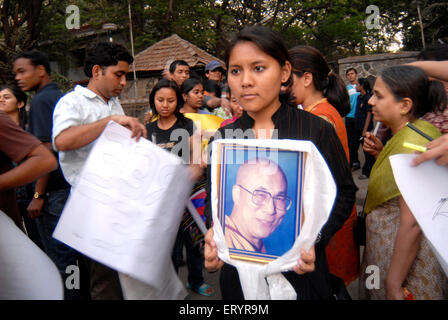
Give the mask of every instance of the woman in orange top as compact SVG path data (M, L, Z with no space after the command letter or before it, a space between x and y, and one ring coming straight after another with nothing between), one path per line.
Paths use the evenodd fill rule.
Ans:
M293 69L293 83L291 86L291 91L295 98L295 103L302 106L304 110L312 113L324 119L332 124L342 144L346 154L347 159L349 162L349 152L346 128L344 123L342 117L346 115L350 109L349 97L343 81L340 77L331 70L321 53L315 48L307 46L297 46L290 50L291 61ZM339 231L332 238L326 249L327 259L330 272L335 275L343 279L346 285L357 278L359 274L359 252L353 236L353 227L357 217L356 206L355 204L350 216Z

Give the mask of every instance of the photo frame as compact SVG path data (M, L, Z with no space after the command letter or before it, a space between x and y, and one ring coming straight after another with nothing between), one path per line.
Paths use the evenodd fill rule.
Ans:
M304 222L303 201L303 187L306 152L258 146L248 146L230 143L220 143L218 150L217 180L218 210L218 217L228 246L230 258L262 263L268 263L276 259L292 248ZM272 166L272 176L257 173L260 165L267 166ZM249 184L253 187L248 190L245 185ZM263 204L259 204L260 199L264 200ZM262 177L271 177L262 181ZM238 204L234 203L237 196ZM262 243L258 247L255 243ZM248 171L247 176L243 172Z

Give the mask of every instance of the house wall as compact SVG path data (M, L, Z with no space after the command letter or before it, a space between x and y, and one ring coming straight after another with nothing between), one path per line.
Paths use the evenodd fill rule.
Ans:
M371 84L372 84L382 69L395 65L399 65L415 61L419 53L420 52L403 52L399 53L376 54L365 56L358 56L346 58L338 60L339 68L339 74L346 83L348 83L346 76L346 70L351 67L354 67L358 73L358 78L367 78Z
M127 83L121 94L119 98L124 110L125 114L129 116L137 117L142 123L144 118L145 113L150 109L149 102L149 95L152 89L158 81L159 77L150 77L141 79L137 78L137 89L135 94L134 84L135 84L134 80L127 80Z

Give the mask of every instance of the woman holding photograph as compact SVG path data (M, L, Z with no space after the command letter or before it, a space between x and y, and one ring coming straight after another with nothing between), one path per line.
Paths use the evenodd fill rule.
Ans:
M377 79L369 103L372 107L372 113L376 121L380 121L392 130L393 135L378 155L370 176L367 201L365 205L366 219L366 245L361 271L371 264L380 268L379 281L379 288L369 290L364 286L360 286L360 298L365 299L383 300L385 299L402 300L406 298L425 299L446 299L447 287L446 278L416 220L403 198L396 184L389 159L390 155L414 152L402 146L404 142L420 145L425 145L429 141L405 125L409 122L431 137L436 138L442 135L431 123L418 119L426 113L446 104L446 96L440 83L429 81L427 76L421 69L410 66L394 66L383 70ZM374 135L366 134L364 145L382 144ZM360 283L364 283L369 275L363 273Z
M228 73L228 83L232 93L244 109L243 115L232 123L218 130L222 137L229 138L228 133L234 131L232 138L241 138L245 132L251 132L253 139L267 137L266 133L276 132L279 139L292 139L309 140L313 142L327 162L335 180L338 190L334 206L328 221L322 229L314 247L307 252L303 248L301 257L292 271L282 273L296 290L298 299L332 299L333 291L325 255L325 248L331 238L347 219L353 207L356 190L343 148L332 126L322 119L295 107L289 92L284 93L280 91L282 85L288 85L291 81L291 65L288 50L279 35L271 30L260 26L254 26L242 30L228 46L225 57ZM234 267L223 263L218 257L216 244L213 240L213 228L206 234L205 257L205 266L210 271L221 269L220 283L223 299L244 299L237 271ZM208 201L206 211L209 227L211 224L211 212L210 201ZM207 184L208 199L210 199L210 167L209 165Z

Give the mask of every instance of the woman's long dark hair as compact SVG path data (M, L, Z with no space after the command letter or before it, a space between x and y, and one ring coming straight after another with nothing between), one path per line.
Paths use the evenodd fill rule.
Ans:
M6 89L10 90L17 100L19 104L19 102L23 102L24 106L23 107L19 109L19 125L24 131L28 122L28 118L25 106L26 106L27 100L27 96L18 86L14 85L2 85L4 86L0 86L0 91Z
M428 112L440 110L446 107L447 99L442 82L429 80L426 74L422 69L412 66L393 66L385 69L380 74L380 76L393 95L396 101L399 101L405 98L411 99L413 103L410 113L417 118L421 117Z
M296 46L289 51L291 58L292 68L292 72L301 78L306 71L313 75L313 84L316 90L321 91L328 100L329 102L339 113L343 118L350 110L350 105L349 96L344 83L340 76L331 70L319 50L313 47L307 46Z
M224 59L226 64L226 68L228 71L230 54L236 45L240 42L249 42L253 43L262 51L273 58L283 67L287 61L291 61L289 53L287 48L280 35L276 32L266 27L256 25L254 26L247 27L240 31L230 42L226 49ZM285 102L292 106L294 105L293 98L289 90L279 92L279 99L281 103ZM281 85L289 87L292 82L292 72L290 78Z
M163 78L159 80L152 90L149 97L149 101L152 112L152 120L156 119L159 115L155 105L155 96L158 91L163 88L169 88L174 90L176 95L177 101L176 107L174 113L174 114L181 123L184 124L186 118L184 116L180 111L181 107L182 107L184 102L182 96L182 94L178 86L175 81L170 80Z

